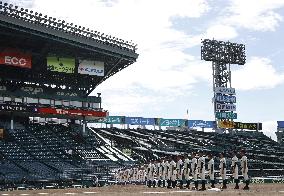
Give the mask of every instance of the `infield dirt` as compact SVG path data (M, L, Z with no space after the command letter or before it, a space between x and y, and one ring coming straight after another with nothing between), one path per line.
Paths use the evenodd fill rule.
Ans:
M15 191L5 192L0 192L0 195L6 196L13 195L27 196L32 195L62 195L66 196L71 195L89 195L112 196L135 196L158 195L172 195L170 196L177 195L185 196L196 195L207 195L230 196L238 196L243 195L243 196L247 195L254 196L265 196L284 195L284 184L251 184L249 191L245 191L241 189L239 190L234 190L232 185L227 188L229 189L222 191L217 190L213 191L208 190L204 191L193 191L186 189L177 189L155 188L148 188L142 185L128 185L124 186L116 185L104 187L94 188L88 188L68 189L46 190L48 189L38 190Z

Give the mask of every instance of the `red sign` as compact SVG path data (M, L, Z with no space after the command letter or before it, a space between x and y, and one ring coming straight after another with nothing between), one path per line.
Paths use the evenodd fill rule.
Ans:
M37 110L39 113L48 114L68 115L77 116L82 116L99 117L106 117L107 113L106 112L98 111L91 111L75 109L65 109L47 108L37 108Z
M0 53L0 64L2 64L14 66L24 68L29 68L29 70L32 66L32 63L31 56L25 54L19 53L3 52L4 53Z

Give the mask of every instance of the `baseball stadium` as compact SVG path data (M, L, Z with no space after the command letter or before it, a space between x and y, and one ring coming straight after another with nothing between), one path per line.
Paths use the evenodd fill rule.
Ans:
M157 117L153 118L145 113L145 117L111 116L112 108L103 108L101 93L91 94L99 85L112 76L135 64L139 54L137 45L131 41L127 41L64 20L55 18L33 10L24 8L5 2L0 2L0 158L0 195L160 195L279 195L284 194L284 121L278 121L277 142L262 133L262 122L250 123L236 121L236 89L232 87L230 71L233 64L245 65L246 61L245 45L212 39L203 39L200 43L202 60L212 63L215 119L209 120L199 120ZM211 132L203 130L211 128Z

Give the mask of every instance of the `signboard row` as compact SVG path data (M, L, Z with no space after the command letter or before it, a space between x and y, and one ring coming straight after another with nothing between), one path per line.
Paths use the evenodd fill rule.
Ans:
M7 65L15 67L30 69L32 68L32 56L29 54L18 52L1 52L0 55L0 64L3 65ZM75 65L75 58L63 58L52 56L46 58L47 62L47 69L48 71L52 71L66 73L75 73L76 66ZM104 76L104 62L92 60L79 60L78 68L77 70L79 74L82 74L96 76Z
M84 97L84 93L80 91L75 92L65 89L56 89L49 87L41 87L34 85L16 86L18 87L12 86L10 86L6 84L4 85L0 85L0 95L9 96L21 97L42 98L42 99L47 98L45 99L61 100L80 101L85 102L100 103L102 98L98 97L91 96L87 97Z
M60 72L67 73L74 73L75 71L75 58L65 58L51 57L47 57L47 69L50 71ZM80 74L84 74L96 76L104 76L104 62L98 61L85 60L81 60L79 61L78 72Z
M5 103L7 104L0 104L0 111L17 112L25 112L30 113L47 114L58 115L77 116L93 117L100 118L105 118L107 115L107 113L102 111L81 110L79 109L60 109L48 107L43 107L29 106L22 104L13 105L9 104Z
M240 122L226 121L218 121L218 127L223 128L240 129L257 130L262 130L262 123L244 123Z
M116 116L108 116L105 120L101 121L100 122L100 123L113 124L120 124L139 125L144 125L167 126L178 127L183 126L187 126L191 128L198 127L209 128L213 128L217 127L215 121L192 120L178 119L173 119L153 118L134 117Z

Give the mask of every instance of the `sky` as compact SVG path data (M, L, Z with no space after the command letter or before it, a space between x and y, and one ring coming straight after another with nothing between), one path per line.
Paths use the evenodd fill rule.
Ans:
M202 61L200 57L201 40L206 38L241 43L246 45L246 52L247 60L245 65L232 65L232 87L236 88L238 121L245 122L263 122L263 132L276 140L275 132L277 128L276 120L284 120L284 67L282 59L284 41L283 37L284 33L283 21L284 13L284 0L83 0L79 1L71 0L10 0L9 2L47 14L51 16L91 28L138 44L138 57L137 62L113 76L100 85L93 93L102 92L103 106L112 115L171 118L186 118L186 111L189 110L189 119L214 120L212 99L213 95L211 62Z

